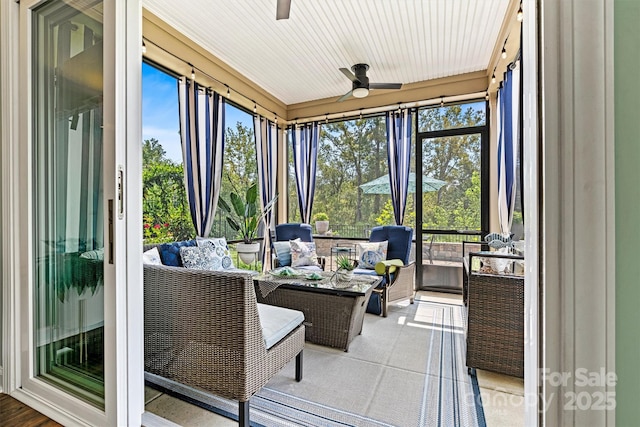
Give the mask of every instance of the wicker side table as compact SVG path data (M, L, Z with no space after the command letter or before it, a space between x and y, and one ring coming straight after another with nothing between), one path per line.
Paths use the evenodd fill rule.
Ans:
M479 368L524 378L524 276L488 274L468 271L467 322L466 340L467 344L466 363L469 368Z

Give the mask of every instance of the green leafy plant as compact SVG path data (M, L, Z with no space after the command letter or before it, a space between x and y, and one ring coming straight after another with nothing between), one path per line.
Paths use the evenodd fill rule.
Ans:
M152 138L144 141L143 146L143 237L146 244L170 242L193 239L195 232L189 210L185 188L183 166L167 158L165 151L157 139Z
M339 255L336 259L336 264L338 269L341 270L346 270L350 271L354 269L354 264L352 260L347 256L343 255Z
M258 207L258 197L257 185L254 183L247 188L244 199L234 192L230 193L230 201L228 204L224 199L219 199L219 206L225 213L230 214L226 219L230 227L237 232L244 243L252 243L257 236L258 227L260 222L268 212L272 209L277 197L275 197L266 205L264 210L260 211Z
M314 214L313 219L314 223L316 221L328 221L329 219L328 215L326 213L322 212L317 212L319 213Z

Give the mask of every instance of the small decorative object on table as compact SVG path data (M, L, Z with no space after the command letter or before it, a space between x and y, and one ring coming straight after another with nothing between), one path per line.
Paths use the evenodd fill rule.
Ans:
M270 274L274 276L286 278L298 278L303 276L302 272L299 271L293 268L288 266L284 266L284 267L277 268L273 270L271 270Z
M342 255L337 256L336 266L337 264L336 278L338 282L347 282L351 281L353 274L354 265L352 260L348 256Z

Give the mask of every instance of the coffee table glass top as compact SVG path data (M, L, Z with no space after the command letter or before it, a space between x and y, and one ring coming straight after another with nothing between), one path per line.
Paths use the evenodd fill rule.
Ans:
M290 269L288 272L292 274L283 275L281 269L274 269L274 270L254 276L254 280L262 286L267 285L278 286L283 285L290 286L303 287L312 290L335 292L346 292L360 294L365 294L372 287L377 285L381 279L379 276L365 275L354 274L349 282L341 282L336 279L335 272L327 272L323 271L315 272L308 272L301 270Z

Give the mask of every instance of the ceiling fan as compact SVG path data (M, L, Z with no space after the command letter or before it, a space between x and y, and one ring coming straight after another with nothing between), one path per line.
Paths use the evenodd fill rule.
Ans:
M366 73L370 66L366 64L356 64L351 67L352 72L345 68L339 68L352 82L352 90L347 93L337 100L341 102L352 96L358 98L362 98L366 97L371 89L401 89L403 83L370 83Z
M279 20L284 19L288 19L289 17L290 12L291 0L277 0L277 4L276 19Z

